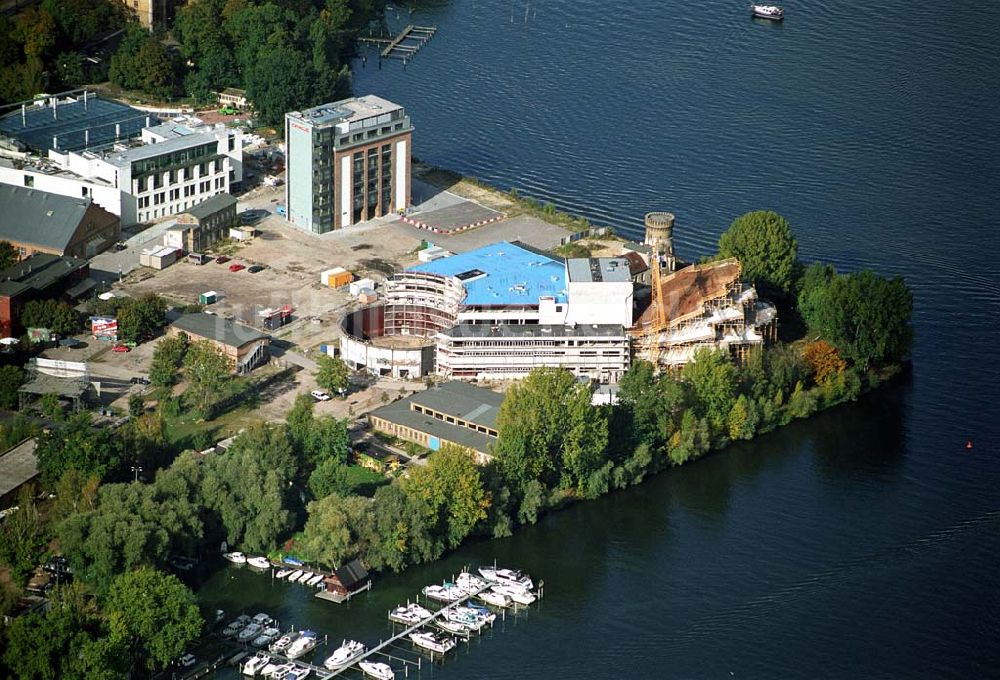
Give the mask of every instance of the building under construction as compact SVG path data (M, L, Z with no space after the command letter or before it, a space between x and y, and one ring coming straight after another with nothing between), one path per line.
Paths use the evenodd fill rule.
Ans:
M661 368L675 368L691 361L698 348L726 349L739 361L749 349L774 340L777 326L777 313L773 305L758 298L754 286L740 280L740 263L735 259L726 259L705 264L691 265L676 270L672 239L673 215L669 213L651 213L646 216L646 245L651 247L652 293L651 303L639 317L631 330L634 359L648 361Z

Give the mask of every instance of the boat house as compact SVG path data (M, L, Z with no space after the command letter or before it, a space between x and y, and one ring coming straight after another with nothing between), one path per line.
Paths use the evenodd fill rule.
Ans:
M337 602L342 602L348 600L354 595L370 588L371 584L370 577L360 560L356 559L343 565L327 576L324 580L325 591L329 598Z

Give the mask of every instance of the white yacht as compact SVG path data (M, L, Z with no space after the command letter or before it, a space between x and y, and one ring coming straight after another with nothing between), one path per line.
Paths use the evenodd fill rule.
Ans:
M314 574L311 572L306 571L299 577L298 582L303 584L313 578Z
M458 607L447 611L442 615L447 621L460 624L471 630L479 630L488 623L492 623L495 619L495 614L489 612L483 613L478 610L467 607Z
M518 587L507 585L494 585L491 589L495 592L507 596L514 602L520 605L530 605L536 601L535 595L529 591Z
M422 593L428 598L439 602L448 603L453 602L467 596L466 592L453 584L446 583L442 586L434 585L428 586L422 589Z
M316 587L323 580L324 576L321 574L316 574L305 583L310 586Z
M260 625L255 623L251 623L238 633L237 640L240 642L249 642L258 636L264 628Z
M311 668L297 668L284 676L284 680L303 680L308 677L311 673Z
M244 553L240 552L226 552L228 553L223 553L223 557L228 561L237 564L241 564L246 563L247 559Z
M754 17L779 21L783 19L783 8L778 6L768 5L752 4L751 7L752 14Z
M295 659L300 657L314 648L317 643L317 637L315 632L309 630L301 631L300 637L294 641L287 650L286 655L289 659Z
M291 632L282 636L272 644L270 646L270 651L274 653L281 653L287 650L299 636L299 633L295 632Z
M358 664L364 675L379 680L394 680L394 672L388 664L380 662L363 661Z
M510 606L512 602L511 598L504 594L496 592L492 590L487 590L479 593L476 597L485 603L496 607L505 608Z
M403 624L414 624L426 620L432 616L432 612L421 606L415 603L404 606L399 606L389 612L389 620Z
M289 582L295 582L302 576L303 572L302 570L295 570L286 577Z
M246 558L246 563L256 568L261 569L267 569L271 566L270 562L266 557L258 556Z
M454 621L446 618L437 618L432 623L444 631L464 638L468 638L470 634L470 628L464 623L458 621Z
M260 652L245 663L242 668L243 674L252 677L260 672L270 661L270 657L262 652Z
M444 654L455 648L456 642L453 638L431 632L413 632L409 636L412 642L417 646L432 652Z
M486 581L467 572L462 572L456 579L455 585L467 593L471 595L487 587Z
M345 667L349 665L361 656L367 651L366 647L361 643L353 640L344 640L341 646L329 657L324 662L324 667L329 670L333 670Z
M282 680L287 677L288 674L294 671L296 667L295 664L289 663L285 663L275 667L269 676L277 680Z
M529 591L533 589L533 583L531 578L527 575L518 570L504 568L488 567L482 567L477 570L488 582L517 587Z
M282 568L275 573L275 577L279 579L285 579L288 575L292 573L293 569Z

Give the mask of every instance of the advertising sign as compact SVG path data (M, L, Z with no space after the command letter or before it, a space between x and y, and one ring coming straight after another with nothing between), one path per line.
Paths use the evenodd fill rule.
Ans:
M96 317L90 317L92 336L97 339L113 341L117 341L117 337L118 323L115 317Z

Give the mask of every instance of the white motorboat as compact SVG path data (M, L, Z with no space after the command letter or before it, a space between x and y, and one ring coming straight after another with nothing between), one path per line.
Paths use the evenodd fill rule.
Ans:
M486 581L467 572L462 572L457 576L455 585L467 593L471 595L487 587Z
M276 680L284 680L289 673L293 672L296 668L295 664L290 663L286 663L276 667L272 672L270 677L274 678Z
M453 602L467 596L467 593L453 584L447 583L443 586L435 585L428 586L422 589L422 593L428 598L439 602L448 603Z
M532 580L529 576L518 570L513 569L490 567L482 567L477 570L488 582L518 587L529 591L534 588Z
M520 605L529 605L535 602L537 598L534 594L527 590L518 587L507 585L495 585L491 587L494 592L499 593L508 597L514 602Z
M488 623L492 623L495 619L495 615L491 612L482 612L478 610L467 607L458 607L458 608L447 610L443 616L448 621L460 624L471 630L479 630Z
M752 4L751 7L752 14L754 17L778 21L783 20L783 8L776 6L770 5Z
M466 638L469 637L470 632L470 628L462 622L450 620L446 618L438 618L433 621L433 624L446 632Z
M268 569L271 565L269 560L265 557L259 556L251 557L246 559L247 564L253 567L260 569Z
M428 619L432 616L432 612L421 606L415 603L404 606L399 606L389 612L389 620L403 624L414 624Z
M275 622L273 618L267 613L262 612L257 614L252 618L252 622L257 624L263 627L268 627L272 626Z
M394 672L388 664L380 662L362 661L358 665L363 674L376 680L394 680Z
M443 654L455 648L457 643L453 638L431 632L413 632L409 636L412 642L417 646L432 652Z
M295 570L286 577L289 582L296 582L303 574L302 570Z
M316 574L305 583L310 586L316 586L323 580L324 576L321 574Z
M224 559L232 563L237 564L241 564L246 563L247 559L245 555L241 552L228 552L223 554Z
M260 652L244 664L242 670L243 674L252 677L259 673L270 661L270 657L262 652Z
M280 633L279 629L272 627L270 627L263 630L251 643L253 646L262 648L270 644L279 637Z
M258 636L264 628L260 624L252 623L247 626L238 634L237 639L240 642L249 642Z
M308 677L311 673L311 668L297 668L292 671L288 673L284 676L284 680L303 680Z
M481 591L476 597L487 604L497 607L505 608L510 606L512 602L511 598L504 594L495 592L493 590Z
M315 575L311 572L306 571L299 577L298 582L304 584Z
M324 667L329 670L333 670L345 667L349 665L365 653L367 649L362 643L352 640L344 640L339 648L329 657L324 662Z
M274 576L279 579L285 579L288 575L292 573L292 569L283 568L278 570Z
M260 675L267 677L273 676L274 672L288 664L284 659L274 659L260 670Z
M313 649L317 643L317 637L315 632L309 630L301 631L300 637L294 641L287 650L286 655L289 659L295 659L300 657Z
M291 632L281 637L269 646L270 651L274 653L280 653L286 651L299 636L299 633L295 632Z

